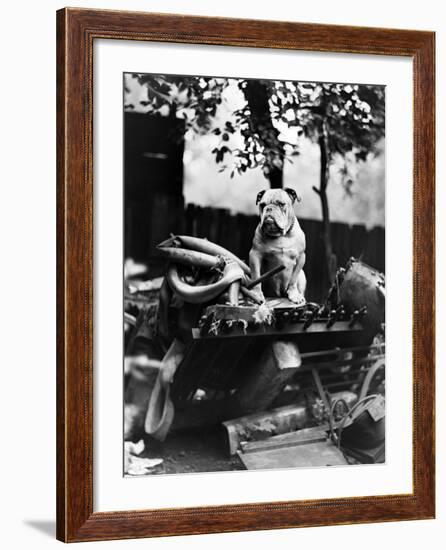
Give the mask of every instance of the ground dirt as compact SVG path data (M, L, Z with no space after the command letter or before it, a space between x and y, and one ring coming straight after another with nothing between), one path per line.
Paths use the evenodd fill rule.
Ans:
M153 474L195 473L206 472L244 470L243 465L238 457L230 457L222 428L203 431L203 429L198 431L192 430L169 434L166 440L162 443L149 438L145 440L146 449L141 456L149 458L163 458L163 463L153 469Z

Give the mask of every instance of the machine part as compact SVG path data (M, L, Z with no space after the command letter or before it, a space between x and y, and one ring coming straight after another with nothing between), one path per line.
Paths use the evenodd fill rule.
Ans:
M309 328L313 323L321 314L324 309L324 307L319 308L316 304L316 307L313 307L303 325L303 330L305 330Z
M270 270L266 272L255 280L249 282L246 286L247 289L250 290L259 284L273 276L279 273L285 269L285 266L281 264Z
M227 289L230 284L243 278L243 272L237 263L231 261L224 266L222 278L216 282L211 284L194 286L188 284L182 280L178 272L178 268L175 264L171 264L168 268L166 277L170 287L174 293L186 302L191 303L203 303L208 302L218 296Z
M335 291L330 293L336 300L336 305L344 305L347 312L351 314L360 310L365 306L367 309L367 315L362 319L361 323L371 334L375 335L380 329L385 317L385 282L384 275L361 261L351 258L348 263L344 272L337 276L335 281L336 287Z
M343 280L346 269L344 268L339 268L335 275L335 279L329 290L327 297L326 302L329 307L335 307L339 305L340 299L339 294L339 290Z
M247 264L244 262L234 254L223 247L206 239L183 235L177 236L174 235L156 246L160 250L166 249L174 247L179 248L184 247L191 250L214 256L226 258L235 261L243 270L246 275L250 276L251 272Z
M339 447L348 448L351 446L357 449L365 449L374 448L385 443L385 401L383 396L377 395L370 395L363 398L357 402L337 425L337 438Z
M329 424L331 435L334 431L334 420L331 408L331 406L328 394L324 389L318 372L316 368L312 368L311 371L319 396L323 404L326 413L328 417Z
M306 304L302 306L297 306L286 298L274 299L267 298L260 308L251 304L246 305L242 304L237 307L220 304L215 304L207 307L200 318L198 328L193 330L193 338L220 337L220 331L210 330L211 325L215 327L214 321L225 320L242 320L248 323L247 330L234 330L232 336L257 336L274 335L281 336L285 334L294 335L300 334L306 338L305 333L318 333L359 332L363 331L361 324L357 323L353 328L349 328L347 320L337 321L331 326L327 328L327 317L320 317L322 308L316 304ZM314 320L308 322L309 317ZM212 316L212 323L209 321Z
M228 301L231 306L238 306L239 302L240 280L235 280L237 281L232 282L229 287L228 290Z
M158 249L164 257L165 256L171 262L192 267L200 267L210 269L218 267L222 264L222 258L218 256L214 256L200 252L187 249L172 247L162 247Z
M331 413L335 422L340 421L358 401L358 396L355 392L349 391L341 391L341 392L330 393L331 409Z
M354 353L352 354L361 353L376 353L371 359L376 359L381 356L384 357L385 349L385 343L380 343L378 344L373 344L369 346L339 347L332 349L328 349L311 352L302 354L302 358L306 361L312 361L317 359L324 358L324 361L328 361L329 358L326 356L331 356L335 355L337 359L341 353L344 357L348 353Z
M258 338L269 336L284 338L291 336L300 336L304 342L307 334L323 334L332 337L339 334L339 338L345 338L348 345L356 334L360 336L363 332L362 326L358 325L349 330L347 322L339 322L327 330L325 321L315 321L308 328L304 329L301 322L292 322L286 326L277 326L274 322L270 325L263 323L248 322L247 328L241 325L234 328L234 330L231 334L231 338L236 337L242 338L248 336ZM194 340L201 339L226 338L227 335L218 330L213 330L212 326L219 326L207 323L198 328L192 328L192 336ZM217 318L215 322L219 322Z
M363 319L363 318L367 313L367 306L364 306L358 310L354 311L349 322L349 327L353 327L356 323Z
M311 443L322 442L327 440L327 434L328 426L318 426L316 427L306 428L291 432L277 435L262 440L240 443L240 448L243 453L255 452L264 450L268 450L284 448L295 447Z
M375 389L372 383L379 372L385 372L385 357L383 356L378 358L370 368L367 373L362 384L361 390L359 396L360 401L367 396L370 390L374 391Z
M308 366L313 366L319 369L324 368L330 368L336 372L334 369L337 369L348 366L364 365L372 362L378 359L383 359L384 355L371 356L365 357L353 358L348 356L349 351L337 348L329 352L333 355L337 355L338 357L344 355L341 359L326 360L323 362L316 362L312 363L308 362Z
M329 328L332 327L336 322L344 317L345 313L345 309L343 305L341 305L335 310L330 311L330 315L326 325L328 329Z
M301 308L297 308L290 313L290 319L291 323L298 323L302 318L305 312L305 307L299 307Z
M305 332L302 328L303 321L293 322L294 313L301 310L312 311L320 306L298 308L286 299L266 300L274 310L275 316L284 319L282 328L277 327L274 321L272 325L254 324L253 315L257 309L255 306L215 304L202 308L196 305L196 319L192 327L192 339L186 330L182 331L187 352L176 373L172 389L172 395L176 406L182 401L190 401L198 388L219 390L231 393L235 403L231 414L238 416L275 406L275 400L289 381L287 371L281 371L272 359L263 364L262 355L273 340L292 341L304 355L305 361L299 369L311 369L314 362L323 361L315 366L328 369L338 362L340 367L353 362L364 364L367 347L358 348L363 331L359 323L349 330L347 321L337 321L330 329L326 327L327 317L315 321ZM344 354L354 343L357 351L353 360ZM335 391L346 388L349 381L345 379L345 383L331 385ZM194 304L183 304L181 311Z
M234 455L240 447L242 442L263 440L276 435L292 432L303 428L307 422L308 416L305 405L291 405L241 417L222 423L227 433L229 455Z

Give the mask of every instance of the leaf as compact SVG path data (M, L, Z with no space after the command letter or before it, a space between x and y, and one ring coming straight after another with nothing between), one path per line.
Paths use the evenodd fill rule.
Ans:
M212 152L216 154L216 159L215 159L217 163L222 162L224 158L225 153L230 152L230 150L228 147L224 146L220 148L221 149L215 148Z

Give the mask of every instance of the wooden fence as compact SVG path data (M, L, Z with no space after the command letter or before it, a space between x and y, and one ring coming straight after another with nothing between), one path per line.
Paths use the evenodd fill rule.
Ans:
M207 238L227 248L246 261L250 250L253 236L258 223L258 216L254 215L238 214L233 215L226 209L203 208L189 203L185 212L185 234ZM380 271L385 271L385 230L381 227L375 227L369 230L363 225L349 225L333 221L331 225L331 233L333 250L336 255L338 267L344 266L351 256L361 259ZM321 301L326 295L328 289L322 287L321 267L324 256L322 233L322 225L320 221L299 218L299 222L306 236L306 244L307 250L305 270L308 282L307 291L307 296L309 300Z

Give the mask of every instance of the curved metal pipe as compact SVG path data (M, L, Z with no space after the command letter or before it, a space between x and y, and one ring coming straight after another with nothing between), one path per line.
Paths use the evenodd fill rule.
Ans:
M193 286L186 283L179 276L176 264L171 264L168 268L166 276L169 286L180 298L189 303L202 303L207 302L215 298L227 289L229 285L235 281L240 280L244 277L243 271L238 264L234 262L229 262L224 268L222 278L213 284Z
M219 257L197 251L182 248L172 247L158 247L159 251L172 262L194 267L200 267L209 269L214 268L222 264L222 259Z
M249 276L251 275L251 271L247 264L230 251L223 247L206 239L183 235L179 235L177 236L173 236L157 245L158 250L162 250L168 248L174 248L179 245L193 251L206 254L213 256L220 256L235 261L243 270L245 274Z

